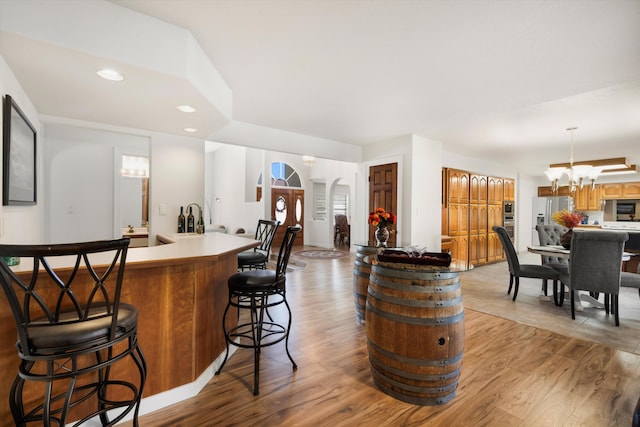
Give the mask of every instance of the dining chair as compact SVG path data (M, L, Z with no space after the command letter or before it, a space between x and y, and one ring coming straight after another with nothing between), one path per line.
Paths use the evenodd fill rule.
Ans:
M637 273L627 272L621 272L621 287L627 287L634 288L638 289L640 296L640 264L638 264Z
M254 384L253 395L259 395L259 364L261 351L265 347L271 346L284 340L286 353L295 370L297 366L289 351L288 342L292 321L291 310L286 298L286 277L287 267L295 239L302 227L296 226L288 226L281 244L275 270L271 269L258 269L239 272L231 276L228 280L228 302L222 317L222 323L226 344L225 356L219 368L215 374L219 375L226 363L229 353L229 346L233 345L237 347L254 349ZM238 314L239 322L235 327L227 330L227 316L231 308L248 313L248 319ZM286 309L286 321L272 320L267 310L283 304Z
M347 216L343 214L336 214L334 217L335 221L334 242L339 239L339 244L345 244L345 242L350 243L350 228L348 222Z
M541 246L554 245L560 245L560 236L565 233L568 229L558 224L545 224L543 225L536 225L536 229L538 233L539 243ZM568 270L568 262L567 258L545 255L541 255L541 259L542 265L550 266L560 273L566 273ZM545 295L547 295L547 279L543 279L543 290Z
M621 271L624 246L629 237L627 232L603 230L584 230L576 229L573 233L571 244L568 273L560 275L560 281L569 287L571 294L571 309L572 319L575 319L575 292L582 290L592 293L604 293L604 303L606 315L610 314L610 308L615 317L615 325L619 326L618 298L621 282Z
M34 425L59 426L69 425L78 416L73 426L95 423L105 426L115 425L133 411L133 425L138 426L138 413L146 377L146 363L137 339L138 312L136 307L121 301L122 288L129 238L113 240L77 243L32 245L0 245L0 257L21 257L21 265L18 269L7 266L4 258L0 259L0 282L15 320L17 332L18 371L9 392L9 405L16 426ZM138 378L126 373L118 362L132 361L123 364L138 372ZM83 408L76 412L71 412L77 405ZM60 263L61 258L71 260ZM34 392L42 394L38 398Z
M274 220L266 220L260 219L258 223L255 234L255 240L259 240L260 242L259 246L251 250L242 252L238 254L238 270L242 271L246 269L265 269L270 257L272 243L277 229L279 225L279 222Z
M515 301L518 294L520 278L531 278L547 280L553 280L553 291L554 299L557 305L561 304L564 292L562 292L562 298L558 299L558 285L559 273L553 268L545 265L529 264L520 264L517 253L509 236L505 228L500 226L491 227L498 235L507 259L510 276L508 294L510 294L515 281L515 286L513 296L513 301ZM561 285L560 290L564 289Z

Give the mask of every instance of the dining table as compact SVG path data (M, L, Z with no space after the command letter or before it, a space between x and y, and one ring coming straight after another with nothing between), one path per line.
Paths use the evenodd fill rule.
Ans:
M532 253L538 254L544 256L551 256L566 259L570 259L570 250L560 245L533 245L527 246L527 250ZM583 311L584 307L581 302L586 302L598 308L604 308L604 304L589 294L578 292L576 295L576 311ZM630 261L632 254L628 252L623 252L622 261Z

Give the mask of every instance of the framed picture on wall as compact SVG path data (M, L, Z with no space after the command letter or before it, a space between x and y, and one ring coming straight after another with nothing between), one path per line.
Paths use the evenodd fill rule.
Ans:
M4 98L3 107L3 205L36 205L36 130L11 96L7 94Z

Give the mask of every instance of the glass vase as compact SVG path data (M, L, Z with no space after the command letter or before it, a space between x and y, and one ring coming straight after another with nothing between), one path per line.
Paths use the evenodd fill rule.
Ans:
M387 247L388 240L390 235L389 230L385 227L378 227L375 232L375 236L377 244L377 247Z

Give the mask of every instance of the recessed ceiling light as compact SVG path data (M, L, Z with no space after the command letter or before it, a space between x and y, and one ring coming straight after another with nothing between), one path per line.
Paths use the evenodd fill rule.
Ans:
M101 77L108 80L113 81L122 81L124 80L124 76L120 73L114 70L110 69L103 69L96 72Z
M197 111L195 108L189 105L180 105L182 106L178 106L177 109L183 112L188 113L192 113Z
M184 128L185 133L186 132L193 133L197 132L197 129L193 128L186 127L188 128Z

